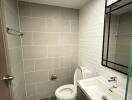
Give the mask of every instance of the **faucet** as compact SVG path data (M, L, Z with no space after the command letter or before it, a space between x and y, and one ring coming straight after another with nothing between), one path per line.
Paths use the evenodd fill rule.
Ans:
M118 86L117 81L117 77L109 77L111 78L107 81L110 82L114 82L115 83L109 90L110 92L114 92L112 90L113 88L117 88Z
M111 78L107 81L109 82L113 82L111 81L116 82L117 82L117 77L109 77Z
M108 89L110 92L113 92L113 89L118 87L115 87L114 85Z

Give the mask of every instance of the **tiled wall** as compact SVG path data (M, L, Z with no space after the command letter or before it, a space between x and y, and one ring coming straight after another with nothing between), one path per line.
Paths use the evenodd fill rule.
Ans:
M97 72L103 76L107 79L112 76L117 76L118 78L119 89L120 93L124 93L120 95L122 95L124 96L126 81L126 76L117 72L102 66L101 63L102 53L102 49L103 33L104 15L105 4L105 0L90 0L83 8L82 7L80 11L79 26L79 64L81 65L88 66L89 70L96 72Z
M58 86L63 85L68 83L72 83L73 79L74 71L77 66L78 44L78 10L71 9L52 6L37 4L23 2L19 2L19 7L20 23L21 31L24 32L24 36L22 38L22 49L23 53L24 69L25 80L26 84L26 88L27 100L38 100L46 97L53 96L55 91ZM57 75L57 80L53 81L50 81L50 77L53 73Z
M88 66L91 71L98 72L99 67L101 66L102 47L103 30L104 16L104 10L105 0L90 0L83 8L82 7L80 11L79 22L79 64L81 65ZM97 70L95 70L96 68Z
M21 43L21 38L17 36L11 35L10 35L6 33L8 45L9 57L11 72L11 76L12 75L14 76L14 80L12 82L13 96L13 100L23 100L27 99L24 97L26 97L25 92L24 74L22 60ZM12 28L16 30L19 30L19 25L18 14L17 1L15 0L4 0L4 4L5 16L6 27Z

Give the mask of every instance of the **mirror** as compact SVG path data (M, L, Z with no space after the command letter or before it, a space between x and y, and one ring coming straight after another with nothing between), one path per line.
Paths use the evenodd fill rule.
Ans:
M128 64L129 54L130 44L132 40L132 0L119 0L119 1L109 6L106 6L105 13L105 17L104 34L103 41L102 58L102 65L106 66L107 67L115 70L122 73L127 74Z

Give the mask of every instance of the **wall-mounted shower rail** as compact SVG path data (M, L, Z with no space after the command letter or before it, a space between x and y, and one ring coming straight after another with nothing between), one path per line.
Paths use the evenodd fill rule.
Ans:
M6 27L8 28L6 28L7 33L11 35L21 36L25 35L23 33L11 28Z

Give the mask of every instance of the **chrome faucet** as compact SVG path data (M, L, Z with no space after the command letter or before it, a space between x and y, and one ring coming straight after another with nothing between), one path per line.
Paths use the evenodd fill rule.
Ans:
M107 81L109 82L113 82L111 81L116 82L117 82L117 77L109 77L111 78Z
M107 81L109 82L114 82L115 83L109 90L109 91L114 92L112 90L113 88L117 88L118 86L117 81L117 77L109 77L111 78Z
M114 86L114 85L108 89L110 92L113 92L113 89L118 87L119 86Z

